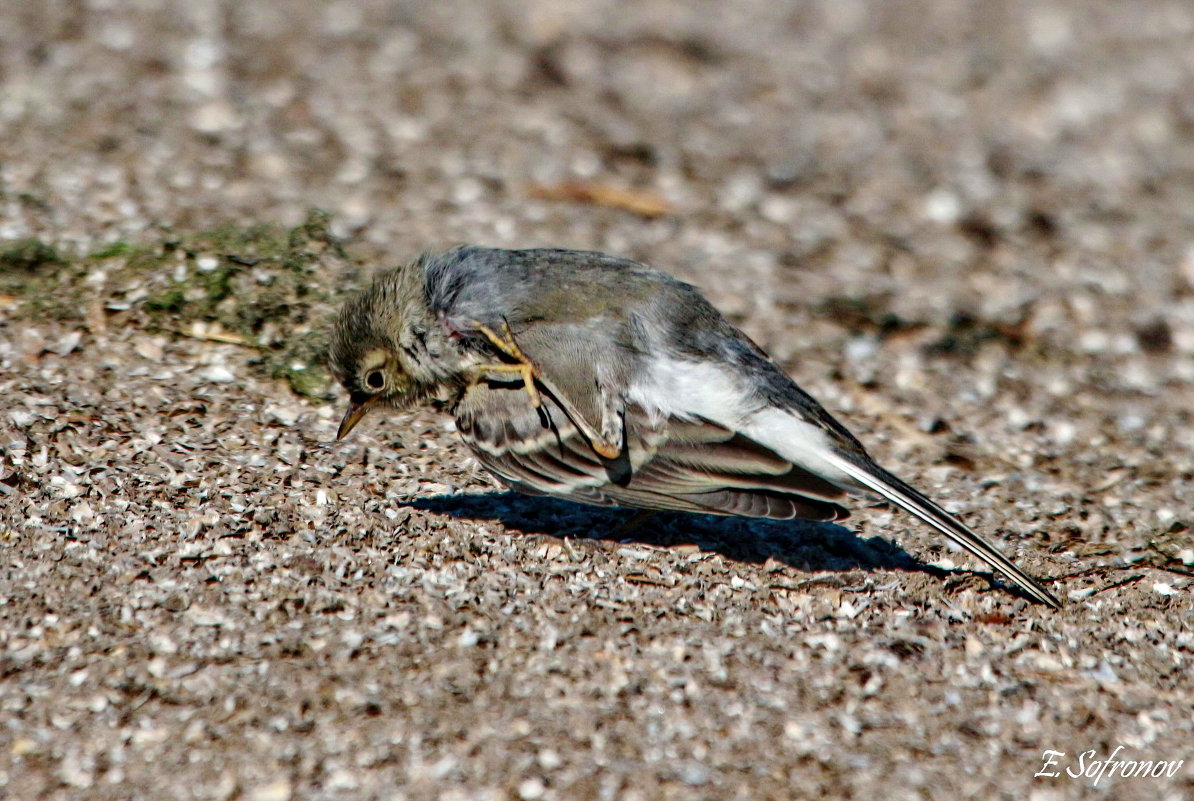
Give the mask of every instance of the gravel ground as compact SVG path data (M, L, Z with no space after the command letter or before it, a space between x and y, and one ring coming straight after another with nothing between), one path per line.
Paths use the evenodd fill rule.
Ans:
M898 2L487 2L58 0L0 5L0 794L16 799L720 799L1194 798L1194 6L1187 1L905 0ZM1071 601L1061 613L1029 606L904 515L862 506L844 528L665 515L628 534L617 530L630 514L507 495L460 447L448 419L428 409L368 421L345 443L332 442L339 410L315 356L327 313L374 269L453 242L594 248L648 261L697 284L897 471L943 501ZM1186 761L1168 778L1068 777L1122 747L1117 759Z

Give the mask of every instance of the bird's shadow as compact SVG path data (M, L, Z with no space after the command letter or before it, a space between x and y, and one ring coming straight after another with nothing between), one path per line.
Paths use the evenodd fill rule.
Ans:
M636 511L588 506L562 500L512 493L491 492L480 494L452 494L402 501L403 506L461 519L494 521L515 532L550 536L638 543L664 547L690 544L738 562L760 564L772 559L805 572L865 570L894 570L926 573L939 579L955 572L922 563L895 544L881 537L862 538L840 525L799 520L781 521L661 512L634 526Z

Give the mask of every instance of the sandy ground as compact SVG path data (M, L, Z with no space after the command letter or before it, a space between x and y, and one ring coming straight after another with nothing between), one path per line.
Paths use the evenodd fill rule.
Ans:
M1121 3L910 0L895 2L262 2L62 1L0 4L0 559L0 795L16 799L793 799L1194 799L1194 6L1184 0ZM1070 601L1061 613L1030 606L906 517L863 505L844 526L782 525L669 515L619 535L628 514L506 495L461 449L448 419L427 409L368 422L347 443L332 442L339 408L316 391L300 396L261 364L320 329L321 316L371 270L455 241L595 248L645 260L697 284L897 471L959 513ZM291 243L317 296L278 303L243 332L215 322L264 308L254 292L285 278L253 245L185 246L218 226L300 225L313 205L327 210L348 256L305 234ZM1186 761L1166 778L1071 778L1121 747L1117 759ZM232 270L232 293L209 308L196 280ZM149 302L177 283L177 302Z

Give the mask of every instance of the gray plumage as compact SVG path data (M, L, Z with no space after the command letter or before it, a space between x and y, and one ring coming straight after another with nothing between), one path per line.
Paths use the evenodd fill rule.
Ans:
M350 395L351 407L340 429L343 437L372 405L410 406L434 395L448 398L462 437L482 464L518 490L593 504L787 519L840 520L849 514L841 504L850 495L880 496L907 510L1005 574L1035 600L1057 607L1057 599L980 537L920 493L874 463L860 443L691 286L641 264L598 253L547 249L512 251L462 246L383 273L368 290L345 304L332 337L331 365Z

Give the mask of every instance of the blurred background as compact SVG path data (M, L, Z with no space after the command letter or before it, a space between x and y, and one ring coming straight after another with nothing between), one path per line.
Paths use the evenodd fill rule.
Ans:
M376 0L10 0L0 3L0 397L0 525L7 548L4 650L0 775L24 794L239 798L356 797L523 798L997 797L1080 798L1088 785L1033 783L1041 750L1130 745L1149 758L1190 758L1190 641L1194 424L1194 4L1186 0L826 0L519 0L403 2ZM378 421L353 442L333 447L335 389L320 375L326 315L373 271L452 243L599 249L642 260L694 283L898 471L1010 547L1075 603L1058 617L1012 621L1002 595L956 573L940 543L890 512L863 511L850 523L872 538L849 548L728 524L675 522L634 559L578 539L586 585L544 574L563 551L501 525L408 508L412 498L492 490L439 417L424 413ZM1188 778L1163 785L1117 785L1117 797L1190 798ZM591 512L547 508L543 532L592 530ZM893 538L940 571L892 570Z
M962 303L1012 318L1064 286L1066 310L1043 313L1039 326L1067 328L1058 315L1093 315L1091 305L1132 302L1131 324L1181 323L1183 343L1194 334L1172 300L1194 282L1190 234L1194 201L1194 8L1181 0L1116 3L917 0L816 2L483 2L49 0L0 8L0 239L41 236L85 249L159 226L193 228L247 218L297 224L311 205L331 211L335 232L369 242L386 264L433 245L463 241L509 246L553 245L607 250L652 261L725 293L720 300L742 315L774 315L811 297L881 295L904 316L947 315Z

